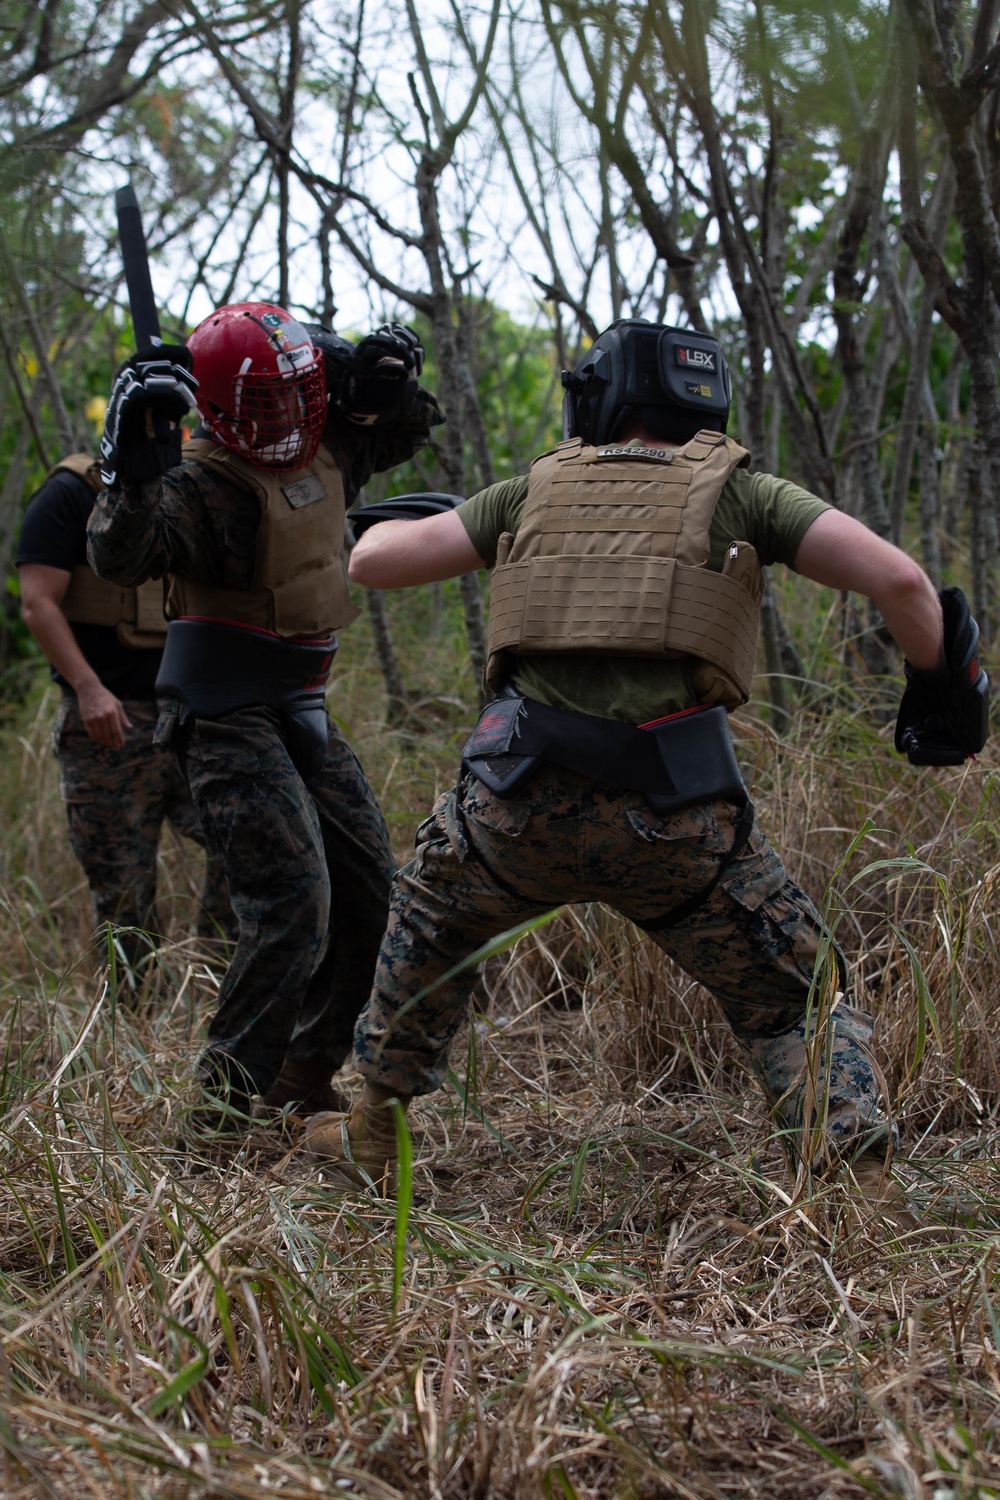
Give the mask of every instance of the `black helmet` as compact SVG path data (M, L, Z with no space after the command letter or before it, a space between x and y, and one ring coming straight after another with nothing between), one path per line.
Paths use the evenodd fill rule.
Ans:
M325 371L327 391L331 403L336 403L340 397L341 389L355 346L326 327L317 323L302 323L313 346L322 356Z
M731 395L729 372L718 341L711 335L683 330L638 319L618 320L600 335L574 372L562 371L564 438L578 436L588 443L605 443L620 435L621 424L628 418L639 419L648 431L663 440L683 444L702 429L726 432Z

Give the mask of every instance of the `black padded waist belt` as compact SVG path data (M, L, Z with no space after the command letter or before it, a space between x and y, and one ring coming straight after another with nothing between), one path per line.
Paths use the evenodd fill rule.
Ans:
M316 773L325 758L328 736L325 706L325 686L338 643L335 635L322 642L289 641L257 629L208 619L181 618L170 622L156 685L158 695L177 698L195 717L216 718L239 709L262 706L281 712L290 756L304 778Z
M510 687L499 698L485 707L463 752L463 765L500 798L509 797L522 786L541 761L549 761L610 786L640 792L652 810L664 815L701 803L725 799L742 808L734 824L732 844L720 860L710 880L700 891L670 910L640 924L645 931L655 933L674 928L705 904L752 835L755 814L733 752L726 711L721 706L684 712L640 728L523 699Z
M717 706L674 715L645 729L524 699L510 689L484 709L463 751L463 764L499 797L511 796L540 761L548 761L587 776L609 786L641 792L655 810L665 812L720 798L746 804L747 794L734 753L725 710Z

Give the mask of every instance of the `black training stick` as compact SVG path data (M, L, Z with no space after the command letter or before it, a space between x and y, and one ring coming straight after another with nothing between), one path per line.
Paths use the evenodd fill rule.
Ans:
M146 243L139 208L133 187L129 184L116 192L115 197L119 235L132 320L137 348L142 349L162 344L160 326L152 287Z

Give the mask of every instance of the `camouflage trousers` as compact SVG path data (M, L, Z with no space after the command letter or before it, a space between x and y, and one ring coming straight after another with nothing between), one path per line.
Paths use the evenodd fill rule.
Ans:
M605 902L642 928L706 889L732 844L737 807L722 801L663 816L650 810L641 794L617 791L552 765L541 768L523 791L501 801L470 775L441 797L417 832L416 857L397 873L371 997L356 1028L355 1045L361 1073L378 1086L421 1095L440 1087L446 1075L449 1046L465 1014L475 970L442 977L503 930L564 903ZM793 883L766 838L756 827L707 900L678 925L650 933L651 939L715 996L764 1089L788 1140L818 1164L870 1144L887 1149L890 1129L880 1106L878 1079L869 1047L874 1022L867 1012L844 1003L845 963L810 899Z
M65 693L53 728L53 747L60 766L62 795L66 805L71 846L88 879L98 923L155 932L162 930L156 914L157 852L161 828L166 819L179 833L205 847L205 840L186 782L172 754L152 744L158 711L155 702L130 700L123 705L131 723L124 745L116 751L96 744L86 732L75 697ZM210 859L207 867L198 926L200 936L214 937L231 929L233 920L223 868ZM118 940L130 965L140 965L149 955L149 944L136 932L121 932Z
M174 737L213 856L225 867L240 932L210 1028L201 1074L208 1082L224 1081L234 1094L264 1093L275 1080L285 1059L330 1077L351 1050L354 1022L369 992L385 920L394 864L386 826L377 800L345 738L332 722L325 764L306 783L292 763L276 711L254 707L229 713L217 719L189 718Z

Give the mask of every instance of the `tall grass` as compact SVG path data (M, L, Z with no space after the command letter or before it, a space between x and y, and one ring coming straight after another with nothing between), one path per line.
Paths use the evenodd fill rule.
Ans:
M752 710L739 717L741 751L760 816L797 879L825 901L879 1021L878 1046L904 1134L905 1173L925 1226L908 1234L866 1223L840 1181L796 1194L757 1091L710 999L614 914L593 907L564 912L488 960L449 1088L412 1109L397 1203L342 1194L284 1138L261 1124L230 1157L200 1160L179 1149L193 1059L218 980L218 955L190 940L198 856L168 842L160 858L167 940L144 1012L127 1011L108 984L107 955L92 946L85 888L66 847L47 733L53 700L40 692L5 728L0 788L6 831L0 906L0 1493L6 1496L213 1496L654 1497L902 1495L937 1500L999 1494L1000 1344L996 1290L1000 1189L996 1167L1000 977L994 929L998 819L993 755L963 772L907 770L847 692L780 746ZM447 616L429 613L402 643L416 696L410 718L387 731L363 623L346 638L332 699L383 799L400 857L433 798L452 778L473 695Z

